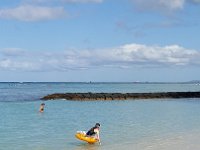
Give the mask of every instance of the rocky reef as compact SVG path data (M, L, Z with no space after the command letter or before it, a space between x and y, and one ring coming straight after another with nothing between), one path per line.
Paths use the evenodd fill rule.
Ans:
M200 98L200 92L167 92L149 93L92 93L88 92L90 93L57 93L48 95L41 98L41 100L52 100L61 99L82 101L93 100L119 100L138 99L154 99L175 98Z

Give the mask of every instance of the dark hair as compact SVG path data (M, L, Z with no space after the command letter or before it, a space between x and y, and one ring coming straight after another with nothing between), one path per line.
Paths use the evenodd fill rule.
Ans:
M96 127L100 127L100 123L96 123L95 126Z
M45 105L45 103L40 104L43 105Z

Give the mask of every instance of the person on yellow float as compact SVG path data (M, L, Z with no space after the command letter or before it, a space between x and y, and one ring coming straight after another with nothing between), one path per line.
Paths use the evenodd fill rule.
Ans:
M86 136L90 137L94 137L98 140L99 144L101 144L100 139L100 124L98 123L96 123L95 126L90 129L86 134Z

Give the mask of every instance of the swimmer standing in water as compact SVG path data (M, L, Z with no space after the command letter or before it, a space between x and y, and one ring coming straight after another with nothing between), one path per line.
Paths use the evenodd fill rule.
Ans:
M44 109L45 103L42 103L40 106L39 112L44 112Z

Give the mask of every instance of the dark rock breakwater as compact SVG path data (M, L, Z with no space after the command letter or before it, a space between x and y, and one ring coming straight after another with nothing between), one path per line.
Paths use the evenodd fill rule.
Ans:
M58 99L75 100L79 100L83 101L90 100L118 100L137 99L153 99L160 98L158 99L167 98L200 98L200 92L167 92L149 93L92 93L88 92L90 93L57 93L48 95L41 98L43 100L53 100Z

